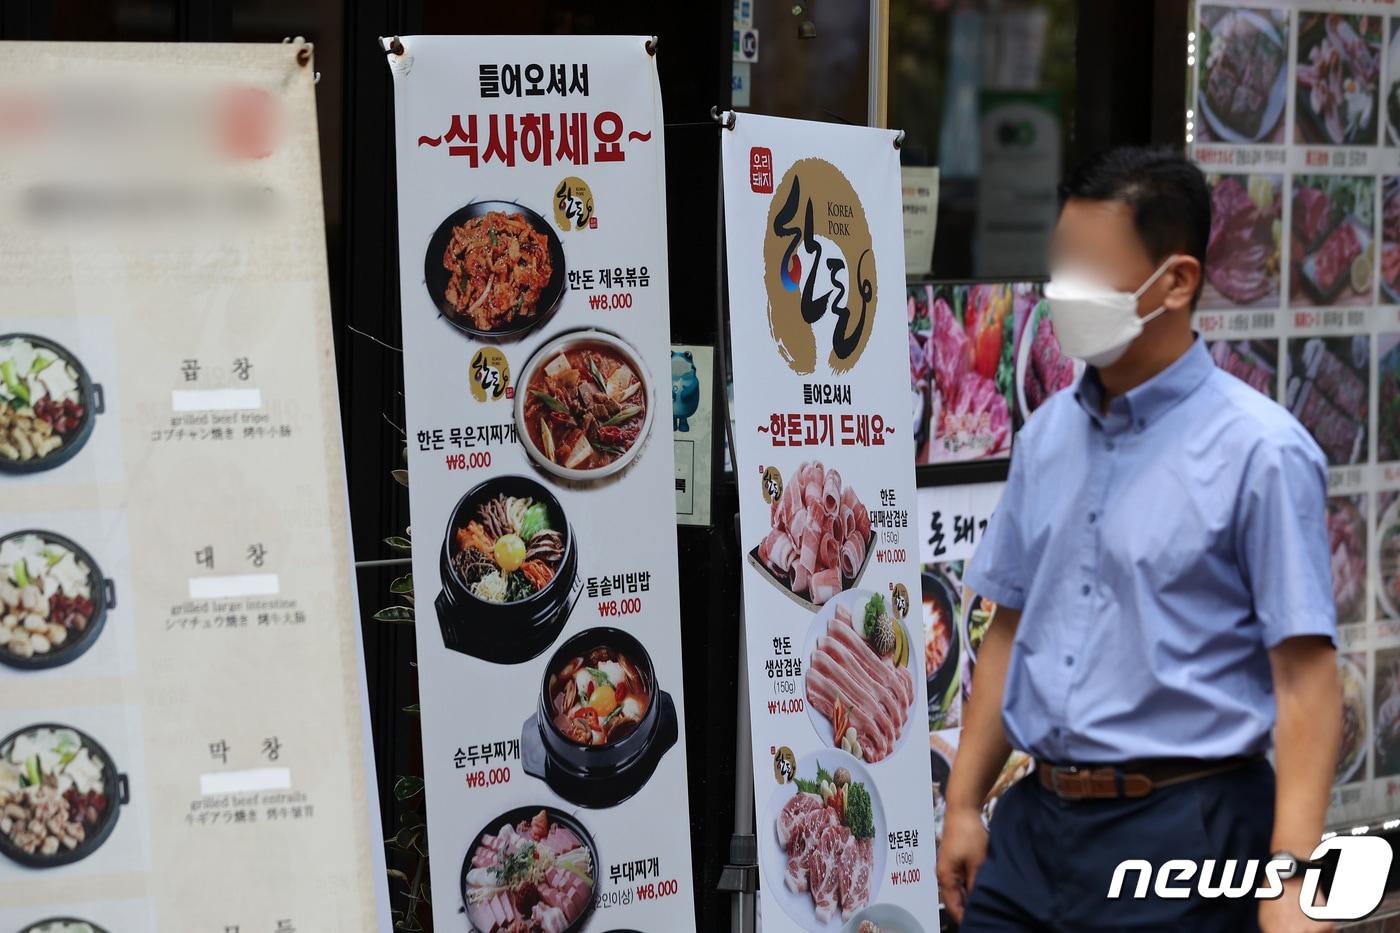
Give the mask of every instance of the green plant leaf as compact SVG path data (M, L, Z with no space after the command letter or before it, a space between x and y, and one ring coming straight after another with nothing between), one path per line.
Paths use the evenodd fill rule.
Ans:
M409 539L401 536L390 536L383 539L385 544L394 549L405 552L411 552L412 544Z
M415 810L409 810L404 812L400 816L400 825L405 828L419 828L425 826L425 821L422 813Z
M409 487L409 475L407 469L395 469L391 471L391 476L400 484L405 487Z
M408 594L412 594L414 590L412 573L396 578L391 584L389 588L392 593L401 595Z
M415 703L408 706L404 707L402 711L410 714L417 715L421 713L421 709L420 704Z
M410 624L414 622L414 613L411 608L404 606L392 606L381 609L373 614L373 618L378 621L389 623Z
M424 785L424 778L414 775L399 776L395 786L394 791L396 799L402 801L415 797L422 792Z
M403 827L396 834L393 841L395 845L402 849L411 849L416 842L422 827Z

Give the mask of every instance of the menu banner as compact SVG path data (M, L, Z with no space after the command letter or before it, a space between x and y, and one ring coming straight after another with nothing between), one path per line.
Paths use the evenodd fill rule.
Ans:
M756 819L765 928L810 930L854 930L867 922L881 929L928 933L937 930L935 856L926 741L926 683L921 620L912 598L918 587L917 509L905 379L906 339L901 176L894 132L741 114L721 137L733 361L735 458L740 504Z
M435 930L694 930L676 551L673 416L661 377L674 372L669 327L662 108L655 59L644 37L416 37L387 58L394 78L404 357L420 691Z
M370 749L334 363L310 46L303 45L0 43L0 78L9 119L0 158L0 829L0 929L22 931L369 931L390 929L381 829Z
M1198 323L1218 364L1287 407L1311 433L1328 458L1330 495L1327 510L1344 704L1343 736L1328 821L1337 828L1400 812L1400 504L1400 157L1400 18L1389 4L1361 0L1248 2L1217 0L1196 4L1187 61L1192 77L1186 138L1211 187L1213 223Z

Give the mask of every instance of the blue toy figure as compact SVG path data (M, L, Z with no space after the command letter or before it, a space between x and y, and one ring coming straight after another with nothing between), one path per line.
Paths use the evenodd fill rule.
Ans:
M689 428L687 418L697 411L699 404L699 381L691 353L687 351L681 352L671 351L673 418L673 427L676 432L688 432Z

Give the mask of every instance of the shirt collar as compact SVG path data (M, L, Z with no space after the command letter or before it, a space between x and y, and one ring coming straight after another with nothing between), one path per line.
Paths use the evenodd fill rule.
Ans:
M1103 387L1096 368L1087 367L1075 388L1075 400L1091 418L1102 427L1108 419L1116 421L1124 415L1135 429L1142 430L1196 390L1216 367L1201 336L1197 335L1190 349L1163 371L1110 403L1107 420L1102 412Z

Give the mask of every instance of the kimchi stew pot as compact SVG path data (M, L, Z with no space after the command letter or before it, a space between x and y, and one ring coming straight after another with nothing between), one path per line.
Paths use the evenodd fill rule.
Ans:
M621 470L636 457L653 423L651 381L638 353L620 338L598 329L567 333L544 345L526 365L522 385L515 398L516 425L530 458L546 472L566 480L599 479Z

